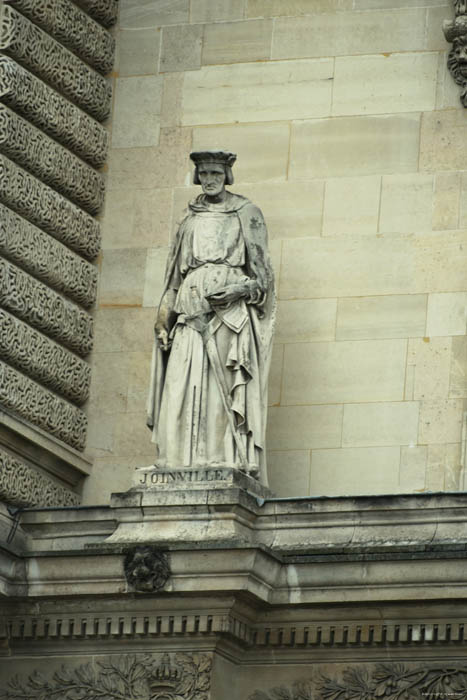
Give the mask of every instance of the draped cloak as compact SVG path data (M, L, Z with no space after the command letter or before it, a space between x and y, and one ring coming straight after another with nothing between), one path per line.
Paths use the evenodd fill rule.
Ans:
M230 409L248 461L248 471L266 485L265 436L267 409L267 387L275 313L274 279L267 246L267 231L261 210L244 197L228 192L225 202L212 205L203 194L190 202L181 220L168 257L162 300L169 289L175 292L175 320L170 330L171 348L169 353L162 351L156 336L152 361L147 422L157 447L156 466L165 467L233 466L244 470L222 400L221 391L205 346L206 336L214 339L226 386L230 396ZM231 303L225 308L211 307L206 297L227 286L239 283L247 286L247 297Z

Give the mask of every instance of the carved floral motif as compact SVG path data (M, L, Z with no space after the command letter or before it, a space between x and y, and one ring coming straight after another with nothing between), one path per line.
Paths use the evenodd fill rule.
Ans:
M86 307L90 306L95 302L97 291L97 268L74 253L65 246L33 225L0 203L0 253L35 277Z
M113 63L115 44L113 37L103 28L68 0L6 0L13 6L32 21L95 68L105 74L111 71Z
M85 445L87 418L83 411L46 389L36 382L11 367L0 361L0 403L11 411L55 436L78 450L83 450Z
M12 209L78 252L91 259L95 257L99 251L100 245L99 224L88 214L4 156L0 156L0 201Z
M91 375L91 368L85 361L0 308L0 356L7 362L46 386L63 395L70 400L81 405L88 398Z
M89 314L48 287L4 259L0 259L0 304L10 312L82 355L86 355L92 349L93 333L93 319Z
M13 112L6 106L0 104L0 147L5 155L31 172L44 182L88 211L92 214L96 214L102 206L104 199L105 189L103 176L76 156Z
M48 82L63 94L100 121L106 119L109 113L112 93L110 84L107 80L55 40L11 7L4 5L0 30L0 48L28 69Z
M163 589L171 574L168 560L166 554L154 547L147 546L145 547L137 547L126 554L124 562L124 572L129 585L139 592L153 592Z
M212 660L207 654L191 654L177 653L164 655L162 659L147 655L129 655L114 657L109 657L108 661L98 661L96 665L88 663L76 668L63 667L49 680L36 670L26 681L17 677L11 680L6 690L0 691L1 700L77 700L209 700L210 694Z
M107 154L109 139L108 132L95 120L66 99L41 80L26 70L8 56L0 56L0 100L9 106L36 126L93 165L99 167L103 165Z
M80 504L80 499L77 494L61 486L51 479L15 458L0 448L0 500L22 507L30 507L39 506L43 507L60 506L73 506Z

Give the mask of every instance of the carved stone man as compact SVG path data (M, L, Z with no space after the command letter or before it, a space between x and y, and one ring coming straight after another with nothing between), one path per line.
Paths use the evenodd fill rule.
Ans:
M155 325L156 334L148 409L148 423L157 447L156 466L169 468L219 466L235 467L267 484L265 457L265 433L267 402L267 383L270 360L275 308L274 284L267 244L267 231L261 211L246 198L226 190L224 186L233 184L232 168L237 155L224 151L192 152L190 156L195 165L194 183L201 185L203 193L190 202L181 220L168 258L164 290Z

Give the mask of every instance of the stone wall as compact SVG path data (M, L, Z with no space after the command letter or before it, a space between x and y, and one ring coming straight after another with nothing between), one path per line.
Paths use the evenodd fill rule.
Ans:
M462 443L466 389L467 238L466 171L467 117L459 101L459 89L447 71L442 21L454 15L447 0L150 0L120 0L117 71L99 292L89 418L89 443L96 465L86 487L86 502L106 502L109 492L128 488L133 467L151 464L155 455L144 420L155 308L159 298L169 236L182 209L199 188L191 187L190 148L223 147L238 153L233 190L250 197L262 208L267 219L278 285L279 309L270 388L268 454L271 488L280 496L410 492L463 489L464 462Z
M69 0L6 0L0 3L0 464L0 499L16 506L35 505L71 505L80 501L75 489L90 470L90 461L80 454L85 448L87 420L83 406L89 395L91 369L88 357L93 344L93 320L91 312L97 293L97 269L94 261L100 249L99 222L94 218L103 205L105 180L99 169L105 164L109 137L102 123L109 115L112 96L111 83L104 77L112 68L115 44L113 36L96 20L113 21L117 1L83 3L85 12Z

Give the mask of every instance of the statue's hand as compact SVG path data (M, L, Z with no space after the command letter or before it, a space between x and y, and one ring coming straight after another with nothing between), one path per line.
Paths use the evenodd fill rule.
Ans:
M157 338L160 346L163 351L169 351L170 347L169 335L166 329L164 328L159 329L156 323L155 329Z
M232 284L220 289L216 292L205 296L207 300L213 307L224 307L231 303L247 296L248 290L245 284L241 283Z

